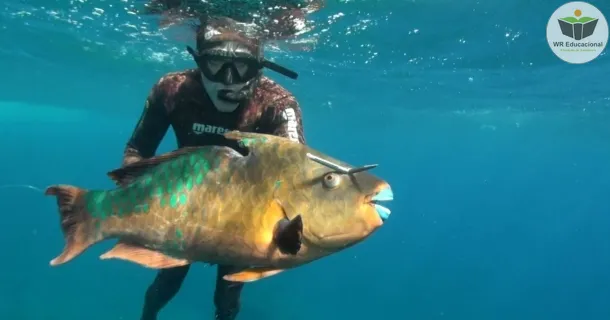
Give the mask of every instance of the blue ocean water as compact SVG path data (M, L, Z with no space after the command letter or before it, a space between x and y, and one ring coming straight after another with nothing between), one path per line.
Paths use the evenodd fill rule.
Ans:
M311 146L354 164L380 163L375 173L391 182L394 191L393 214L382 229L362 244L312 264L245 286L239 320L370 319L610 320L610 94L607 83L610 66L608 51L590 63L575 66L561 61L550 50L545 37L547 20L562 1L464 1L329 0L327 7L311 16L317 27L302 39L313 50L293 52L281 46L269 50L271 58L301 72L296 82L268 73L297 96L303 109L306 136ZM0 185L2 262L0 266L0 319L26 320L138 319L144 292L156 272L126 262L97 259L112 243L98 244L70 263L53 269L47 264L63 247L54 201L37 191L13 185L30 185L40 188L59 182L103 189L113 186L104 173L119 166L123 148L139 116L147 91L164 73L190 67L179 30L159 31L153 21L129 13L142 1L8 0L0 8L0 65L3 77L0 88ZM178 296L164 309L160 319L213 319L214 267L194 266ZM610 18L610 1L589 1ZM159 151L169 151L176 145L170 133Z

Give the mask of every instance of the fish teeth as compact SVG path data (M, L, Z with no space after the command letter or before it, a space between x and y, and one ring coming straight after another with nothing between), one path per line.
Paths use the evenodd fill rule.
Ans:
M374 196L372 198L373 201L389 201L393 200L393 192L391 188L389 187L386 188L382 190Z
M374 206L381 219L385 221L387 219L388 219L391 213L391 210L383 206L376 204L374 204Z

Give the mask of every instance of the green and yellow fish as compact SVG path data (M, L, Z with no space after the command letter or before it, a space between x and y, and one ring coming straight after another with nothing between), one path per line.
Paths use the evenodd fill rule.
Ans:
M374 165L353 168L306 146L277 136L234 131L225 134L226 138L236 140L250 151L245 157L228 147L210 146L184 148L135 163L108 173L118 185L114 190L88 190L68 185L49 186L44 194L56 196L65 243L64 251L49 263L53 266L61 265L73 259L94 244L107 239L117 238L119 242L110 250L102 255L100 259L122 259L155 269L181 266L197 262L238 266L236 273L225 276L225 280L245 282L258 280L330 255L362 241L379 228L388 217L390 211L376 202L393 199L389 184L368 172Z

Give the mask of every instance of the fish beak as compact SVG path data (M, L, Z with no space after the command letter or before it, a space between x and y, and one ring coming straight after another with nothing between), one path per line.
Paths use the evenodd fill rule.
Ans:
M391 211L387 208L377 203L380 202L393 200L393 194L392 190L390 186L386 186L375 194L371 199L370 203L373 205L381 220L385 222L389 218Z

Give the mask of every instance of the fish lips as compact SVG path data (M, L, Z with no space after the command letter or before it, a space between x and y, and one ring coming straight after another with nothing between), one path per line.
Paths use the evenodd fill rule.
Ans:
M379 202L389 201L393 201L393 192L391 187L387 186L376 194L370 199L369 203L372 204L380 218L384 223L388 219L392 211L386 207L379 204Z

